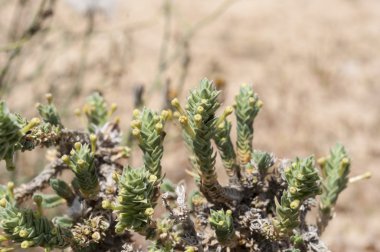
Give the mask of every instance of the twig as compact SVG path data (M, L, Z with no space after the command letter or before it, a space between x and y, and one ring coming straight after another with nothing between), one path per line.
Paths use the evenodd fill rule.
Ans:
M372 173L371 172L367 172L365 173L364 173L360 175L353 177L352 176L349 180L349 183L353 183L366 179L370 179L372 177Z
M23 46L33 38L38 32L42 30L44 21L53 14L53 9L55 0L42 0L40 4L39 8L30 26L24 31L19 40L15 42L16 46L15 46L13 51L11 51L9 56L4 66L0 72L0 89L3 89L6 83L5 80L10 69L12 63L17 56L21 53Z
M182 70L179 79L179 83L177 87L177 95L179 95L182 90L187 74L190 62L190 53L189 55L190 42L195 35L203 28L209 24L214 21L228 9L232 4L239 0L226 0L215 10L209 15L200 20L191 27L183 36L179 42L177 47L173 54L169 56L164 57L160 57L158 73L156 77L155 84L155 88L161 87L162 83L162 79L161 75L176 61L182 56ZM169 39L170 33L165 33L164 29L164 37L162 46L160 51L160 55L163 55L167 53L166 49ZM166 14L166 19L168 19L168 14Z
M239 0L225 0L217 9L208 16L207 16L199 21L192 27L191 27L185 35L183 39L188 41L193 37L197 34L196 33L204 27L216 20L219 17L235 2Z
M17 5L17 6L14 11L10 27L8 31L8 37L12 40L16 39L18 34L20 23L21 20L24 15L22 15L26 5L27 1L25 0L18 0Z
M162 40L159 54L158 67L157 73L156 75L153 89L149 90L151 91L162 88L162 82L163 84L162 76L166 69L166 65L169 43L171 34L170 30L171 26L172 8L172 4L171 0L165 0L164 5L163 3L164 17L164 26Z
M81 93L86 70L87 59L89 47L92 35L93 35L95 24L95 17L96 13L93 11L89 11L87 14L87 27L84 34L82 46L80 56L80 60L78 69L76 75L76 82L69 98L76 97ZM69 103L72 99L66 99Z
M171 80L169 79L167 79L165 83L165 85L162 91L162 99L163 97L162 104L162 109L160 110L169 109L171 108L171 100L175 98L176 96L176 94L171 91L173 91L171 87Z
M178 96L183 89L186 81L186 79L188 74L188 70L191 62L191 58L190 54L189 45L188 41L186 41L183 46L183 54L181 62L180 76L178 81L176 93L177 93Z
M170 206L168 202L168 193L162 195L162 198L165 209L170 213L170 218L174 219L176 224L181 224L183 232L182 235L182 239L186 245L195 246L198 248L198 251L204 251L198 239L196 230L195 229L194 223L191 219L189 214L189 210L186 204L185 195L185 187L183 183L178 183L180 184L176 187L177 203L177 207L173 209Z
M173 54L167 61L167 68L182 55L182 70L181 74L177 88L177 96L180 96L180 94L183 89L187 75L188 70L190 62L190 55L189 51L190 43L191 39L203 28L209 24L214 21L226 11L233 3L238 0L225 0L214 12L199 21L193 26L188 30L181 40L177 49Z
M46 166L42 172L32 180L29 182L25 184L20 185L19 187L15 189L15 197L17 204L20 204L31 197L37 190L41 190L48 186L49 181L51 178L56 176L63 171L63 170L68 168L66 164L65 165L61 159L56 159L56 160Z

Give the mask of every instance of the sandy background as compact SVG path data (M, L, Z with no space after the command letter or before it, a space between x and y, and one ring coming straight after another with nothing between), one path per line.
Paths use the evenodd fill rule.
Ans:
M288 1L272 0L238 0L233 3L217 18L197 31L189 44L190 63L181 98L204 77L224 79L226 83L225 104L231 104L241 82L252 83L264 102L264 108L256 120L254 147L271 151L280 157L304 156L314 153L318 156L326 154L330 146L339 141L346 146L353 160L352 174L356 175L370 170L373 174L373 179L351 185L342 195L338 204L336 217L331 223L323 237L333 251L380 251L380 193L379 189L380 139L380 0L321 0L317 1L299 0ZM83 98L95 89L100 89L108 100L119 104L118 115L122 118L123 128L128 129L133 100L133 88L137 82L144 84L149 93L145 98L147 106L160 106L162 102L162 88L152 89L156 79L164 26L162 1L125 1L119 0L103 14L96 14L92 36L84 42L88 19L64 1L57 1L53 18L44 25L45 29L24 45L22 52L12 65L5 88L1 90L2 99L6 100L13 111L18 111L30 117L37 113L32 109L36 101L41 101L45 92L52 92L56 97L56 103L62 107L66 126L83 127L80 121L72 115L72 111L83 103ZM188 1L173 1L168 48L169 55L175 52L181 39L194 24L213 13L223 1L213 1L192 0ZM30 23L39 1L29 1L22 13L18 30L10 30L11 23L17 10L17 1L0 0L0 45L8 45L11 40L9 34L16 37ZM168 177L177 180L187 176L184 171L188 164L183 146L174 136L178 134L176 127L167 129L174 134L168 138L163 167ZM41 156L28 153L19 158L20 172L34 173L31 163L41 168L44 161ZM178 86L181 72L181 62L178 58L163 75L163 80L170 79L173 86ZM0 50L0 67L4 64L10 52Z

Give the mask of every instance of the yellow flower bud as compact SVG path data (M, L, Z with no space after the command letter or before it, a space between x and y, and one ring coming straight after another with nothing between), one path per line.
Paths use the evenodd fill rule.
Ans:
M251 97L248 99L249 104L252 106L254 105L256 101L255 98Z
M227 106L225 110L225 112L226 116L232 114L233 110L234 110L232 106Z
M173 114L173 116L176 118L178 118L182 115L177 111L176 110Z
M47 93L45 96L46 99L49 104L51 104L53 100L53 97L51 93Z
M153 183L157 181L157 176L156 176L152 174L152 175L149 176L149 182L152 182Z
M74 145L74 148L78 151L82 148L82 144L80 142L76 142Z
M182 124L187 124L188 122L188 118L185 116L180 116L179 118L179 122Z
M105 209L110 209L111 207L112 206L110 201L108 200L103 200L102 203L102 208Z
M61 158L63 162L67 164L68 166L70 162L70 159L68 155L63 155Z
M133 112L133 117L137 118L140 114L140 111L138 109L134 109Z
M29 233L27 230L23 229L21 231L20 229L19 235L21 238L25 238L26 237L30 234Z
M317 162L320 166L324 166L326 163L326 158L324 157L322 157L318 159Z
M4 208L5 207L6 207L7 202L6 198L2 198L0 201L0 206Z
M300 201L299 200L295 200L290 203L290 208L294 209L298 209L300 205Z
M136 136L140 136L140 132L141 133L139 129L136 128L132 130L132 135Z
M136 120L132 120L131 123L131 127L134 128L139 128L140 130L141 126L141 121L137 119Z
M202 116L200 114L196 114L194 117L194 119L196 123L200 123L202 120Z
M144 213L144 214L148 216L152 216L154 213L154 209L152 208L147 208Z
M155 128L158 133L162 132L163 126L163 124L161 123L157 123L155 126Z
M262 100L259 100L259 102L258 100L256 104L258 108L262 108L264 104Z
M7 187L9 190L13 190L15 185L14 186L14 182L11 181L7 183Z
M78 167L80 168L84 168L86 164L87 163L83 160L81 159L80 158L77 162Z
M174 107L176 107L180 105L179 102L178 98L174 98L171 102L171 105Z
M26 249L32 246L33 246L34 242L32 241L24 241L20 244L21 248Z
M291 194L295 194L297 192L297 188L295 187L291 187L290 186L289 191Z
M94 241L98 242L101 238L101 236L99 232L94 232L91 236Z

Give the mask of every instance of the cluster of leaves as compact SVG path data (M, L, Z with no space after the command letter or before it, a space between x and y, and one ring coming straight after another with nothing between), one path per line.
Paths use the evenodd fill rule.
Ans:
M198 88L191 92L183 108L176 97L171 103L175 111L165 110L158 113L146 108L133 110L132 133L142 153L143 166L138 168L123 165L128 157L129 147L123 146L119 120L110 121L117 105L109 106L100 93L95 93L88 98L83 110L88 122L85 131L73 131L65 128L49 94L46 105L36 105L41 118L29 120L9 112L4 103L0 102L0 159L5 160L9 170L14 169L13 157L16 151L31 150L38 146L56 148L57 158L38 176L28 184L21 185L14 190L13 184L0 188L0 226L4 232L0 239L4 252L18 245L24 248L40 246L46 250L68 248L77 251L138 251L131 240L131 233L136 232L152 241L149 251L221 251L225 249L236 251L329 251L319 237L332 217L338 196L347 185L350 166L350 161L342 145L332 148L330 156L317 160L321 167L321 173L315 166L314 157L296 158L292 160L278 159L271 153L253 148L254 122L264 104L250 86L243 84L233 106L227 106L221 114L217 115L220 104L218 100L219 92L210 80L203 79ZM192 193L187 204L184 184L176 185L165 179L161 162L164 152L165 124L177 122L181 125L184 141L190 152L189 159L193 168L190 172L194 177L199 189ZM306 223L306 215L313 205L317 195L320 195L318 225ZM55 207L66 204L67 212L50 220L44 216L43 209ZM229 179L228 185L219 184L216 163L218 152ZM231 139L232 123L227 117L233 112L236 116L236 146ZM63 169L71 170L74 176L70 183L58 177ZM161 197L168 214L159 216L154 211ZM37 210L26 209L27 197L33 195ZM46 194L38 192L49 185L56 194Z
M28 248L38 246L44 247L47 251L54 248L63 248L67 247L72 239L72 235L70 231L58 225L52 224L54 223L42 215L42 204L43 198L39 195L35 195L34 200L38 206L38 210L34 211L30 209L18 208L14 200L13 183L8 183L7 190L2 187L0 192L2 197L0 201L0 216L2 220L0 226L5 234L2 237L2 242L9 241L7 240L20 244L21 248ZM1 249L5 251L11 249L6 247Z
M287 190L283 192L281 199L281 203L278 202L277 198L275 199L276 207L276 217L274 222L279 236L291 235L294 229L298 227L300 223L299 218L299 209L305 200L309 198L313 198L321 192L321 188L319 182L319 176L316 169L314 167L314 161L313 156L302 160L298 159L289 166L285 168L285 179L287 183Z

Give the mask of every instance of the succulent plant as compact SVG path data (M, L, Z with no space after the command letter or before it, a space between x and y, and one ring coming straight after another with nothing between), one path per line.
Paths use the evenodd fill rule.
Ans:
M218 241L222 243L223 244L227 244L231 242L234 238L235 234L235 232L233 224L232 211L230 210L224 211L223 209L218 211L211 210L210 215L209 221L211 226L215 231Z
M320 178L317 171L314 166L314 160L313 156L308 158L302 159L297 158L290 166L286 167L284 171L287 184L287 190L283 192L280 204L276 198L276 212L277 216L274 220L274 226L279 236L290 235L296 227L298 227L300 223L299 217L300 213L300 208L304 201L309 198L313 198L321 193Z
M0 215L2 220L0 226L3 230L7 239L19 244L24 249L32 247L43 247L47 249L59 248L61 249L69 246L72 236L71 232L64 228L55 225L45 217L40 215L38 212L35 212L30 209L21 209L14 206L3 198L0 203Z
M66 155L62 156L62 160L72 169L76 177L79 189L83 197L88 198L92 198L96 197L99 191L99 186L98 177L95 164L94 153L87 144L83 145L79 142L74 143L74 147L70 153L70 156Z
M56 108L53 102L52 94L47 94L46 97L48 103L47 104L43 104L39 103L36 105L38 111L44 122L48 123L54 126L63 127L60 117Z
M172 99L173 112L169 109L157 113L147 108L134 109L130 132L135 138L142 153L142 167L135 168L128 165L128 158L134 145L126 146L122 143L120 120L109 121L116 108L115 103L109 107L100 93L95 93L88 98L83 111L88 121L86 131L66 129L49 94L48 104L36 106L41 117L29 120L8 111L4 102L0 102L0 158L6 161L8 170L14 168L13 157L16 151L33 150L37 147L54 147L56 151L52 160L39 175L30 181L17 186L11 181L5 186L0 184L0 228L4 231L0 236L0 251L9 251L19 246L25 248L41 246L47 250L69 248L73 251L141 251L132 239L133 233L138 233L150 241L149 251L260 251L264 252L283 251L301 252L312 251L320 252L329 251L319 237L333 216L335 206L340 193L348 186L351 161L344 147L339 145L332 148L329 156L317 160L322 170L316 169L314 157L287 159L278 158L274 154L253 147L254 122L263 104L250 85L243 85L236 97L234 106L226 106L220 114L219 92L211 81L203 79L198 88L191 91L183 108L178 98ZM193 170L187 172L193 176L198 189L187 195L185 183L175 183L166 178L162 160L164 153L165 125L177 122L173 118L178 119L185 144L190 152L189 157ZM67 204L67 211L50 220L44 214L44 209L53 208ZM219 182L217 170L219 155L223 167L229 178L226 186ZM319 215L316 224L306 222L307 215L314 206L318 206ZM70 170L74 175L70 182L67 176L59 177L64 170ZM165 209L165 215L155 209L161 200ZM236 128L227 116L233 113L236 117ZM42 191L49 185L56 194L47 194ZM29 198L33 198L35 207L25 208ZM236 129L237 140L235 145L231 136ZM171 134L176 128L170 128Z
M155 200L157 197L160 182L157 177L143 168L139 169L133 169L128 167L124 169L123 173L118 180L119 188L119 193L117 199L117 204L113 209L117 211L118 217L118 222L116 226L116 233L122 233L126 229L131 229L149 236L150 229L152 224L152 216L154 212L154 208L157 202Z
M95 92L87 98L87 103L84 105L83 110L84 113L87 118L88 122L88 129L91 133L95 133L98 129L105 125L109 120L109 117L113 114L117 107L114 103L108 109L108 105L102 95L98 92Z

